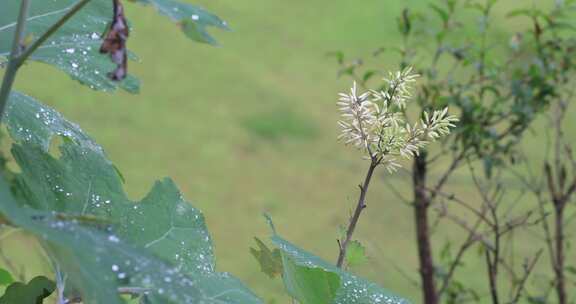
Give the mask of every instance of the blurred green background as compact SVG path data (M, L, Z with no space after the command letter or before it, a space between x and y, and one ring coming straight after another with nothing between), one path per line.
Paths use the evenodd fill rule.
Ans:
M373 0L243 0L197 0L196 2L229 22L233 32L212 31L223 46L216 48L191 42L170 22L150 9L127 3L128 16L134 27L129 45L141 60L130 65L130 71L142 80L143 86L140 95L97 93L76 83L55 69L39 64L31 64L23 69L16 86L55 108L77 123L100 143L125 176L127 190L134 199L141 198L158 178L172 176L188 199L205 214L214 240L219 270L232 272L270 303L285 303L280 280L271 281L263 274L249 252L254 236L266 238L270 233L261 214L266 211L272 215L280 232L288 239L329 260L335 260L337 253L336 238L357 198L357 186L368 165L355 150L338 143L336 95L350 86L350 79L337 77L338 67L334 59L325 54L339 49L351 56L369 57L375 48L394 46L399 43L395 19L403 7L424 8L429 1ZM410 282L417 279L417 254L415 248L412 209L394 196L387 183L408 198L410 178L403 172L390 177L381 169L370 190L367 211L363 214L356 236L366 247L371 262L353 271L419 303L420 291ZM484 294L487 286L475 252L470 252L459 277ZM531 1L502 0L497 6L496 23L491 31L507 36L519 24L504 20L501 12L512 6L530 5ZM460 170L450 181L448 190L474 202L478 195L470 184L466 170ZM465 234L449 224L442 224L433 237L440 241L461 239ZM396 70L399 59L391 53L370 61L376 68ZM12 255L26 249L27 243L17 238L12 241ZM537 248L527 241L519 244L520 254L534 252ZM540 148L537 138L529 135L526 146ZM530 155L541 156L541 149L530 149ZM443 169L438 165L431 173L433 178Z

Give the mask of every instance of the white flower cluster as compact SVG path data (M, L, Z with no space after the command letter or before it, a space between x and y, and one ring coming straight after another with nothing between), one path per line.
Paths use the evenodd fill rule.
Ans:
M394 74L390 73L389 78L385 79L387 86L386 90L380 91L369 90L360 94L355 82L349 93L340 93L340 98L337 104L341 113L341 119L338 123L342 129L339 139L367 153L368 158L376 159L387 168L388 172L393 172L400 166L397 161L397 157L410 158L418 154L420 148L424 147L428 143L448 134L458 119L454 116L448 114L448 109L435 111L431 114L424 112L423 117L419 123L411 124L407 122L405 111L407 103L411 97L411 84L415 82L418 75L412 73L410 69Z

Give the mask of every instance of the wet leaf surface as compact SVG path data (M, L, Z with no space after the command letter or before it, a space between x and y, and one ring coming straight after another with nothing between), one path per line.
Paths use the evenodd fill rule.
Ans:
M111 91L119 86L127 91L135 93L139 90L139 81L133 76L127 74L125 79L119 83L107 76L110 71L116 71L116 78L123 78L120 70L116 70L117 64L99 53L99 49L105 39L102 35L109 27L113 13L113 2L108 0L92 0L71 19L64 26L33 53L30 59L51 65L61 70L82 83L96 90ZM201 8L191 4L168 0L140 0L135 2L155 7L160 14L168 17L179 24L187 36L196 41L215 44L216 40L208 34L207 28L211 26L223 29L227 29L226 23L216 16ZM55 22L70 10L77 1L73 0L47 0L45 1L32 1L29 16L27 20L27 36L33 40L40 36ZM0 13L0 64L9 55L20 4L20 0L4 0Z
M102 149L76 125L66 120L57 112L22 94L13 93L4 118L11 136L15 143L11 151L21 169L14 186L16 201L10 199L6 183L2 182L2 200L7 202L0 206L0 211L14 223L39 237L48 251L59 263L68 276L67 292L72 295L79 293L86 303L123 303L116 291L119 287L137 287L147 289L149 303L261 303L259 299L240 282L229 274L216 272L212 242L201 213L186 202L170 178L157 182L149 194L139 202L130 201L122 187L122 180ZM50 142L57 136L63 137L59 159L47 152Z

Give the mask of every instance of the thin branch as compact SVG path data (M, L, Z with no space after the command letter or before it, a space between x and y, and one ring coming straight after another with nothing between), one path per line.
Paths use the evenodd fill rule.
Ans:
M22 0L13 40L12 48L9 59L0 90L0 121L1 121L18 70L30 56L39 47L51 36L59 29L73 16L91 0L79 0L76 4L71 7L69 11L58 20L27 48L23 49L22 41L25 33L25 27L31 0Z
M455 157L449 167L441 177L436 185L431 192L431 196L430 199L432 202L438 193L442 188L447 181L450 176L458 166L463 159L464 159L466 151L462 151L456 158Z
M457 267L460 263L463 257L465 252L478 240L476 237L476 233L482 221L479 217L464 243L460 247L458 252L456 256L450 265L449 270L442 283L441 287L438 292L438 298L440 299L451 281L455 271Z
M462 228L466 231L474 234L474 238L480 241L486 247L490 249L494 249L494 244L489 240L488 240L486 236L480 233L475 232L473 228L468 225L467 221L454 215L448 213L448 211L439 207L435 205L431 205L435 210L441 214L439 215L447 218Z
M546 219L542 221L542 227L544 231L544 235L546 244L548 248L549 255L552 266L555 270L557 264L555 255L555 251L553 245L552 235L550 227L547 220ZM539 194L538 197L538 204L540 215L542 218L546 218L548 215L545 210L545 202Z
M524 275L521 280L516 291L516 293L513 299L510 303L513 304L517 304L520 299L520 297L525 288L525 285L534 268L541 256L543 252L543 249L539 249L532 261L528 262L524 265Z
M337 261L337 267L341 268L344 262L346 255L348 245L351 240L359 219L362 212L366 207L366 203L365 203L367 191L375 169L380 163L381 159L372 157L371 162L369 167L365 178L363 184L359 186L360 190L360 194L356 208L351 218L347 229L345 238L343 240L339 240L339 253Z
M488 275L490 290L490 294L492 301L493 304L499 304L499 296L497 288L497 273L495 265L497 265L497 262L491 257L490 250L486 250L485 253Z
M17 64L19 68L29 57L35 51L50 37L57 31L72 17L81 9L92 0L80 0L72 6L71 6L69 10L37 39L28 47L26 48L18 58Z
M532 210L529 211L525 213L527 214L522 215L508 221L503 225L503 229L500 230L499 235L502 236L510 232L516 228L523 226L526 227L526 226L530 226L538 224L540 221L544 219L545 218L539 218L532 222L529 222L529 221L533 214Z
M426 188L426 190L437 195L439 195L462 206L466 209L470 211L480 218L489 225L493 225L493 223L481 212L462 200L458 198L453 194L446 193L441 191L432 189Z
M2 119L4 110L8 101L11 90L16 77L17 71L19 66L18 61L18 57L21 51L21 43L24 37L26 20L27 18L30 5L30 0L22 0L14 34L11 52L10 51L9 60L4 76L0 90L0 122Z

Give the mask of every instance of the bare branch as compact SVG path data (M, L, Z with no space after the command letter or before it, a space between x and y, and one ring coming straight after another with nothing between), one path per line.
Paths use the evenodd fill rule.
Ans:
M519 301L522 294L525 288L525 285L534 268L541 256L543 252L543 249L540 249L532 259L531 261L527 261L524 265L524 274L520 281L514 297L512 301L509 303L514 304L515 304Z

